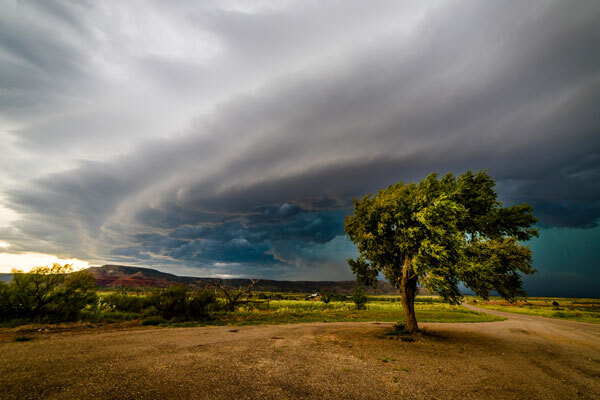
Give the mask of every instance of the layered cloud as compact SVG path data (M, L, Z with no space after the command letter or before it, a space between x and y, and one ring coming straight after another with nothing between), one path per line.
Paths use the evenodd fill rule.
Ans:
M350 277L344 262L356 252L343 235L343 219L350 209L350 200L400 180L418 180L433 171L458 173L485 168L497 180L500 197L507 203L528 202L534 205L542 227L596 228L600 214L600 52L600 8L596 2L580 2L576 8L563 2L541 1L507 4L471 1L346 3L300 2L207 2L197 6L183 2L101 5L94 2L71 5L48 2L13 3L1 15L0 42L2 145L1 202L18 217L0 227L0 239L11 244L10 251L36 251L99 262L122 262L176 268L198 268L199 274L304 278L313 279Z

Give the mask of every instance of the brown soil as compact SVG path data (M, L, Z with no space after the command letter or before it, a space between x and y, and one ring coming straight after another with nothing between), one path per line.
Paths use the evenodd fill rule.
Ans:
M50 398L125 398L146 399L169 398L252 399L318 398L381 399L459 399L531 399L600 398L600 325L596 325L510 314L502 314L509 319L501 322L462 324L421 324L426 332L410 342L384 337L391 325L384 323L343 323L240 327L169 328L149 328L51 333L34 333L32 341L18 342L5 340L12 331L4 331L4 340L0 345L0 399Z

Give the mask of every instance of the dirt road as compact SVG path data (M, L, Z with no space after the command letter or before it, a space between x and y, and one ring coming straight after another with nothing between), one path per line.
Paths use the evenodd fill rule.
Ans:
M38 335L30 342L3 341L0 345L0 399L51 398L132 398L268 399L305 398L328 399L463 399L531 399L600 398L600 326L596 325L510 314L502 314L509 319L499 322L463 324L421 324L427 333L411 343L382 337L391 324L361 323L339 323L241 327L163 328L145 328L87 333Z

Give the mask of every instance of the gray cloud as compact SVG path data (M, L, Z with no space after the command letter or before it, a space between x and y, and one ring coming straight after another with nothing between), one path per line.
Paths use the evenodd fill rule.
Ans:
M344 261L354 250L343 237L343 220L352 196L360 196L400 180L417 180L429 173L487 168L498 181L498 189L504 202L532 202L543 226L593 228L600 217L600 117L596 109L600 99L600 9L595 2L567 3L543 1L513 4L455 1L406 5L397 2L337 4L305 2L245 10L246 4L146 3L139 13L148 26L131 25L129 6L68 6L43 2L32 8L13 4L0 31L0 66L6 79L0 117L11 123L3 131L8 158L0 163L11 174L2 175L4 204L21 217L0 232L17 249L67 254L98 262L119 260L176 268L185 265L230 275L347 276ZM34 29L19 23L24 20L41 21ZM48 160L48 167L31 163L42 158ZM61 35L44 34L56 26ZM115 22L114 30L107 29L109 19Z

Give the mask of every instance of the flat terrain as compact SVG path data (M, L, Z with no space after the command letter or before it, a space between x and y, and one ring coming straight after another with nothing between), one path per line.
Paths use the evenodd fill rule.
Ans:
M316 323L265 326L177 328L136 328L72 333L34 334L31 341L15 342L4 333L0 349L0 397L8 399L47 398L132 398L139 399L172 398L313 398L390 399L394 398L437 399L475 398L480 399L531 399L600 398L600 325L502 313L506 321L482 323L424 323L425 334L410 342L387 338L384 334L390 330L390 323Z
M478 299L476 303L477 307L499 311L504 311L514 313L541 316L550 318L567 319L582 322L600 323L600 299L566 298L542 298L530 297L511 302L498 298L492 298L488 300ZM466 302L473 303L474 298L468 298Z

